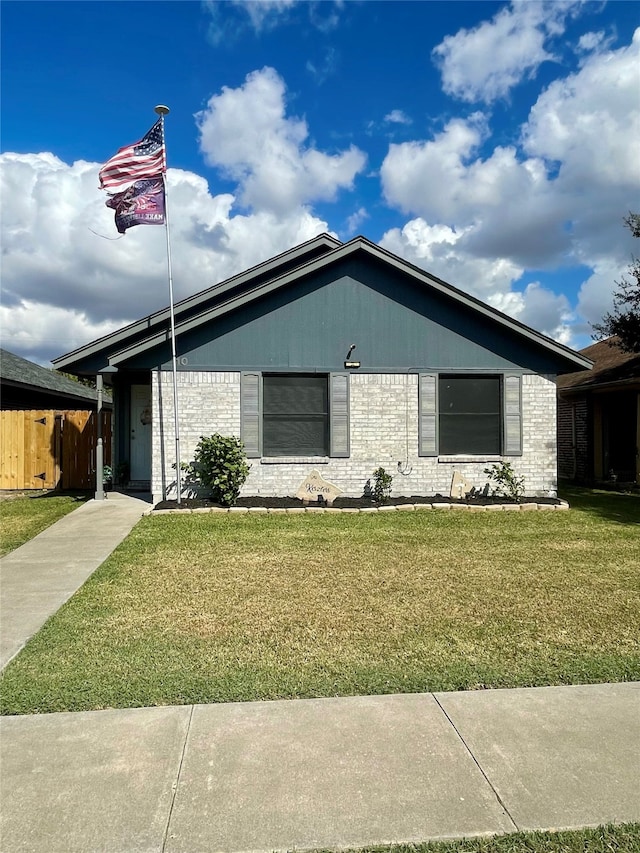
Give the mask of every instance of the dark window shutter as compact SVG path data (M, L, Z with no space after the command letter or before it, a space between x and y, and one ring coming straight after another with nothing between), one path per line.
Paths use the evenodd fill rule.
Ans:
M522 405L521 376L505 374L504 379L503 391L504 397L504 440L503 455L522 455Z
M242 372L241 377L241 438L244 444L247 457L254 458L261 456L261 432L262 410L261 374L256 372Z
M437 416L437 374L419 374L419 381L419 447L418 451L420 456L433 456L438 455Z
M349 406L349 374L341 373L330 374L330 457L349 457L350 451Z

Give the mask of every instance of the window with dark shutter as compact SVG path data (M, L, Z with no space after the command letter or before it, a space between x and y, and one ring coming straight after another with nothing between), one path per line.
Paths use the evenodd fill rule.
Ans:
M439 421L439 453L445 455L465 454L480 455L497 455L501 454L502 436L501 376L449 375L440 374L438 385Z
M262 424L262 456L326 456L329 452L329 425L328 380L327 375L283 374L264 374L262 392L263 413Z

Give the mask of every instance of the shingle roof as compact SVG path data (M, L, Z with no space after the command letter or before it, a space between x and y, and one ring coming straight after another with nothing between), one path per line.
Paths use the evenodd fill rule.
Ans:
M615 383L625 383L640 378L640 353L625 353L615 344L618 339L614 336L591 345L581 350L581 354L592 360L594 364L591 370L587 372L580 371L566 374L558 377L557 385L560 390L564 391L582 388L586 390L591 387Z
M8 384L24 388L28 387L58 395L96 402L98 394L95 390L74 381L53 370L50 370L25 359L5 349L0 349L0 378L3 384Z

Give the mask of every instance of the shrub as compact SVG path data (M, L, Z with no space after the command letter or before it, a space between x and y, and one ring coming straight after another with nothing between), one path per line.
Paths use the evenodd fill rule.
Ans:
M383 504L387 502L391 494L393 477L385 471L384 467L379 467L373 472L374 482L371 491L374 501L378 504Z
M130 468L128 460L124 460L119 463L116 467L115 472L115 479L118 484L122 485L126 485L130 478Z
M505 462L501 462L483 470L496 485L493 489L493 494L505 496L517 502L524 494L524 477L518 477L513 470L511 463Z
M243 443L234 436L223 436L217 433L207 437L201 436L194 455L194 461L186 467L187 472L200 484L211 491L212 500L229 507L235 503L250 471L250 467L247 463Z

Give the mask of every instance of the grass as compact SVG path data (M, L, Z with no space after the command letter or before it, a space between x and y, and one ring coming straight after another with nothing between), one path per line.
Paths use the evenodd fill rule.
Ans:
M28 541L65 515L78 507L79 502L86 498L69 495L61 495L53 493L39 494L32 496L13 497L0 501L0 556L3 556Z
M573 510L523 513L434 511L339 515L170 515L145 517L105 563L8 666L1 684L1 711L6 714L206 702L622 681L640 678L640 577L638 571L640 500L639 496L572 492Z
M615 826L611 825L589 829L555 832L541 832L519 833L483 839L468 839L450 842L436 842L361 848L357 853L640 853L640 824L635 823Z

